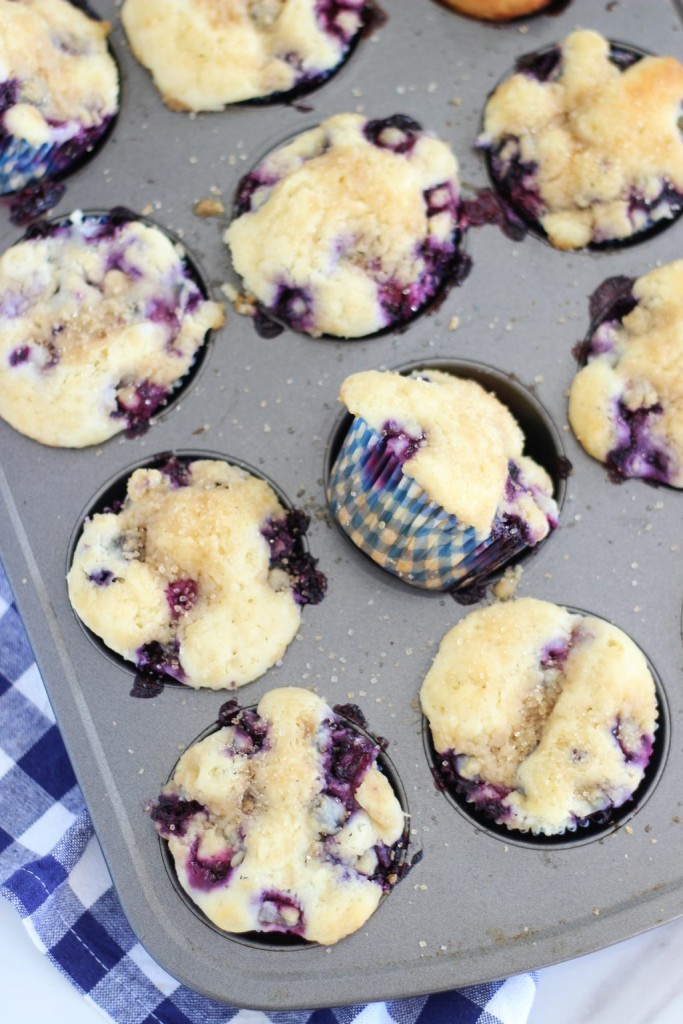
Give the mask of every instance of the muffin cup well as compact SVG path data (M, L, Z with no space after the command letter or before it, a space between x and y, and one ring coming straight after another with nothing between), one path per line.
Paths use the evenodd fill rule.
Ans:
M496 820L501 810L502 794L487 780L465 778L458 770L459 755L451 751L440 752L435 747L428 718L422 714L422 739L425 756L437 789L441 791L449 804L479 832L510 845L534 849L572 849L603 839L627 825L652 796L664 772L668 758L671 739L671 716L665 688L660 675L651 660L645 655L646 662L654 683L657 709L657 721L652 743L652 748L640 782L630 796L617 806L611 804L556 834L547 834L511 828ZM586 611L566 604L567 611L579 615L595 615Z
M463 527L455 517L436 504L416 482L402 472L400 459L393 455L385 439L360 418L344 414L329 445L325 493L332 516L353 545L383 569L416 588L443 592L448 591L465 603L478 599L482 590L503 567L522 556L533 553L542 541L531 547L521 528L504 515L496 517L491 535L478 541L473 527ZM405 375L430 367L473 380L491 392L514 414L527 439L527 453L545 468L552 480L558 509L563 499L569 464L564 456L559 434L536 399L505 375L487 366L436 358L426 363L411 363L397 369Z
M551 245L548 236L540 221L543 210L542 200L533 182L534 164L523 162L518 153L504 160L501 155L511 140L512 136L506 136L495 148L484 147L487 170L492 185L504 203L508 205L523 222L531 234ZM582 250L594 252L609 252L635 245L655 237L676 222L683 212L683 195L674 190L669 184L663 181L662 192L654 200L648 201L634 192L630 202L645 220L643 226L635 230L627 237L590 242ZM561 49L557 42L518 57L513 70L505 74L490 93L489 98L499 86L514 74L524 72L544 81L551 80L561 59ZM610 61L623 72L652 53L634 45L610 39Z
M377 910L390 895L393 888L422 857L419 851L410 855L410 813L405 789L394 764L386 752L386 741L370 731L361 710L356 705L334 705L332 710L345 727L371 743L376 749L376 766L387 779L405 815L405 825L402 835L392 848L394 857L392 869L398 877L381 896ZM180 882L174 857L164 836L160 832L158 838L160 855L169 881L179 898L194 916L220 937L253 948L274 951L292 951L311 950L320 944L292 933L272 931L228 932L212 921L191 897ZM255 721L257 717L257 704L241 706L233 698L220 707L217 719L190 743L180 755L166 781L166 785L172 782L180 759L187 750L209 737L227 724L239 723L241 716L246 716L246 721ZM144 809L152 813L154 804L150 802Z
M278 485L264 473L243 460L224 453L185 449L162 452L138 461L104 485L83 510L73 531L67 552L65 576L70 573L84 528L84 523L98 513L119 512L126 498L129 479L135 471L143 469L158 469L181 486L187 475L187 467L198 460L213 460L225 462L264 482L272 489L284 511L286 518L302 516ZM87 625L74 610L75 617L87 637L104 656L134 678L129 695L140 698L157 697L166 687L187 689L182 668L178 660L178 651L152 642L142 649L137 663L122 656L107 645L104 640ZM316 561L310 553L305 528L296 526L292 533L290 547L286 545L287 537L273 532L267 539L271 545L271 566L283 569L292 579L291 587L301 596L295 598L301 605L321 601L327 584L323 575L315 570ZM312 592L319 583L317 594Z
M385 439L360 418L355 418L334 465L329 484L329 501L335 518L356 546L381 566L415 586L444 591L466 583L468 579L493 572L527 545L522 539L499 540L492 536L478 543L473 528L463 527L455 517L430 500L424 489L402 472L400 461L387 448Z

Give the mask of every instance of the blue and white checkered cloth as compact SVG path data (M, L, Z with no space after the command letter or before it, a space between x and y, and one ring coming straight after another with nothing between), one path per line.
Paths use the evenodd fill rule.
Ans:
M275 1024L525 1024L535 993L535 980L528 975L433 996L325 1010L261 1014L214 1002L180 984L153 961L136 939L122 911L57 726L25 632L0 565L0 894L15 906L35 944L82 994L116 1024Z

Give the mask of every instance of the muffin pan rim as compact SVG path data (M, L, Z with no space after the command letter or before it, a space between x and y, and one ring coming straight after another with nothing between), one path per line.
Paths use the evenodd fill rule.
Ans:
M424 859L381 906L365 930L339 943L331 954L316 948L303 970L290 958L253 950L218 957L195 920L166 900L166 880L157 871L157 839L141 809L142 800L155 795L171 761L170 752L218 700L175 690L156 701L130 701L122 672L102 665L98 651L85 644L64 597L63 566L68 534L88 494L131 462L138 453L196 444L193 431L211 421L201 443L234 452L275 477L292 496L303 486L307 503L320 512L322 447L333 419L335 387L352 370L392 364L406 347L429 355L436 334L460 358L492 353L489 359L525 381L540 373L539 395L560 424L565 405L562 390L572 373L573 318L583 325L592 278L626 270L636 261L665 256L678 236L675 229L636 249L594 261L555 253L531 242L519 247L487 229L469 234L475 269L461 290L450 294L442 310L411 325L408 333L354 346L319 346L291 334L270 345L254 336L251 323L230 314L223 345L213 347L210 371L181 405L155 424L146 438L103 446L101 454L48 451L1 426L0 496L8 511L0 523L3 557L125 910L141 942L169 972L191 987L224 1002L281 1010L423 994L501 977L595 949L681 914L683 830L674 822L681 798L673 778L680 766L679 720L683 709L675 687L671 690L672 737L669 767L630 836L624 831L579 849L541 854L485 842L475 829L457 824L422 763L418 723L410 706L433 646L461 614L453 603L423 602L351 564L337 537L316 514L310 543L333 581L323 604L305 611L300 643L265 682L250 684L254 698L283 681L317 687L329 702L362 685L369 697L358 699L373 727L392 741L390 754L406 784ZM653 659L665 680L679 677L682 570L668 552L678 496L633 481L615 490L567 434L566 451L575 466L553 552L543 547L522 577L522 591L611 616ZM496 71L506 53L521 51L518 27L493 31L430 5L421 14L422 45L432 44L436 58L401 73L407 91L396 103L396 73L382 57L415 51L414 24L401 15L399 0L388 0L389 21L374 45L360 48L344 81L332 81L315 95L319 117L355 105L351 87L373 83L364 100L380 112L399 106L448 138L463 164L463 180L483 180L479 155L471 151L487 71ZM222 281L227 263L215 223L193 219L190 204L218 178L227 193L242 164L219 163L236 139L247 138L251 113L191 119L165 111L145 90L142 75L123 50L128 97L109 154L139 171L106 187L135 209L160 196L162 221L185 229L187 244ZM101 205L103 161L97 160L74 176L66 196L69 206ZM168 184L159 185L147 121L183 155L168 165ZM266 140L301 116L292 110L259 112L257 139ZM662 0L661 17L642 25L655 41L671 26L680 31L682 9ZM561 34L558 19L528 21L530 39ZM567 29L589 9L588 0L574 0L561 19ZM564 288L547 295L536 283L542 274L560 275ZM636 0L622 0L617 17L637 26ZM611 28L616 16L601 8L591 19ZM187 159L206 140L207 156L188 168ZM468 84L461 79L476 52L477 67ZM452 311L462 318L458 333L447 332ZM554 903L533 910L553 884ZM264 381L254 371L263 361L274 368ZM448 103L453 91L466 96L459 111ZM129 97L139 89L146 102L133 109ZM214 137L220 125L228 128L220 146ZM46 531L46 485L52 485Z

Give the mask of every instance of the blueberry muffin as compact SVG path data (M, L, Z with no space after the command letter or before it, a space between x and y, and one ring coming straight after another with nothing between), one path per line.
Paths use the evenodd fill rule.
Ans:
M583 365L572 382L569 399L569 420L575 434L588 453L608 466L613 478L639 477L683 488L683 259L654 270L635 280L622 277L607 280L593 298L593 307L599 307L588 338L582 349Z
M119 101L118 70L107 48L108 23L97 20L65 0L0 0L0 64L2 79L0 86L0 194L15 192L42 178L65 173L94 149L102 139L118 111Z
M181 887L212 922L228 933L279 932L330 945L361 927L374 912L383 896L399 878L406 819L389 781L376 765L379 747L329 708L321 698L306 690L292 687L272 690L260 701L257 711L225 711L230 723L189 748L179 760L171 780L150 812L160 835L167 840Z
M133 53L142 65L149 69L165 103L175 110L217 111L232 103L259 98L279 98L295 90L300 94L320 84L344 62L360 35L368 5L365 0L260 0L125 0L121 16Z
M343 382L339 396L354 418L333 465L327 490L332 514L356 546L386 570L419 587L442 590L467 588L479 584L522 550L537 545L557 524L558 509L552 495L553 485L545 469L523 454L525 439L510 411L476 382L426 368L408 377L394 372L370 371L354 374Z
M510 829L553 835L607 819L611 811L629 801L642 781L652 753L658 714L654 681L642 652L622 631L602 619L576 614L548 602L524 598L474 611L446 634L421 690L421 706L430 726L441 778L465 797L474 811Z
M644 56L607 40L592 30L572 32L561 44L520 59L516 73L496 89L487 102L479 144L488 151L492 175L503 196L531 223L539 226L553 245L566 250L633 240L659 223L674 219L683 207L683 139L679 123L683 91L683 65L672 57Z
M507 21L533 14L548 6L553 0L444 0L445 4L456 11L478 19L494 21Z
M209 331L221 327L224 317L222 305L206 300L182 249L160 229L121 209L104 215L84 215L78 211L65 220L34 225L25 237L0 256L0 416L22 433L47 445L78 448L99 443L120 432L141 433L189 369Z
M301 512L285 509L268 483L239 467L220 460L185 460L171 458L157 468L137 469L129 478L126 498L120 509L95 514L85 522L67 578L69 597L77 616L112 650L144 672L161 673L189 686L233 689L257 678L280 659L299 629L302 605L321 601L326 585L325 577L315 569L315 560L301 548L309 519Z
M404 114L373 121L353 113L333 116L269 155L241 181L236 200L236 216L225 236L235 268L247 290L274 319L311 336L361 337L409 321L434 298L452 274L459 243L459 191L457 162L449 147Z

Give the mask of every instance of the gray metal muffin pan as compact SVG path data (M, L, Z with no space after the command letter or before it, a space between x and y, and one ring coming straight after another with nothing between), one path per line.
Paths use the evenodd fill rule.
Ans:
M643 244L608 253L560 253L534 237L515 244L492 227L471 231L466 244L474 262L471 276L436 309L402 331L363 342L315 341L288 331L268 341L231 310L194 383L140 440L115 439L99 448L73 451L44 448L0 423L2 555L125 912L142 944L173 976L202 993L238 1005L281 1010L423 994L490 980L585 953L676 917L683 911L683 753L681 494L637 481L617 485L581 450L566 426L566 391L576 367L571 350L588 328L588 295L608 275L640 273L682 254L683 221ZM88 639L69 606L64 579L69 542L93 496L138 460L170 449L220 451L270 475L294 503L312 511L310 546L330 580L325 602L305 609L301 631L280 665L237 694L243 704L254 704L271 686L312 686L331 703L355 701L365 710L372 730L392 740L388 751L408 795L413 845L425 855L360 931L331 948L261 949L215 933L185 906L169 881L144 803L155 797L181 751L213 721L226 694L169 687L152 701L129 697L133 674L110 660ZM326 517L323 484L326 448L339 417L338 386L349 372L439 358L486 363L532 391L548 412L573 465L557 531L525 565L519 592L580 608L615 621L644 649L658 673L669 708L666 755L658 784L629 823L596 840L553 848L496 837L462 816L433 784L423 744L417 693L443 633L468 612L449 597L419 592L389 577L354 550ZM681 54L681 10L667 0L574 1L561 13L499 27L467 20L430 1L382 0L388 23L362 44L338 76L296 105L246 106L193 118L164 108L146 72L131 59L112 0L93 5L116 25L112 41L123 70L123 108L111 138L96 159L73 176L56 214L126 204L180 233L207 274L214 297L232 272L220 237L228 218L199 220L192 204L220 188L228 209L238 178L271 147L333 113L359 109L376 118L404 111L449 141L459 157L465 193L487 184L483 158L472 148L486 94L518 55L556 40L580 24L656 52ZM0 242L6 247L22 234L3 215Z

